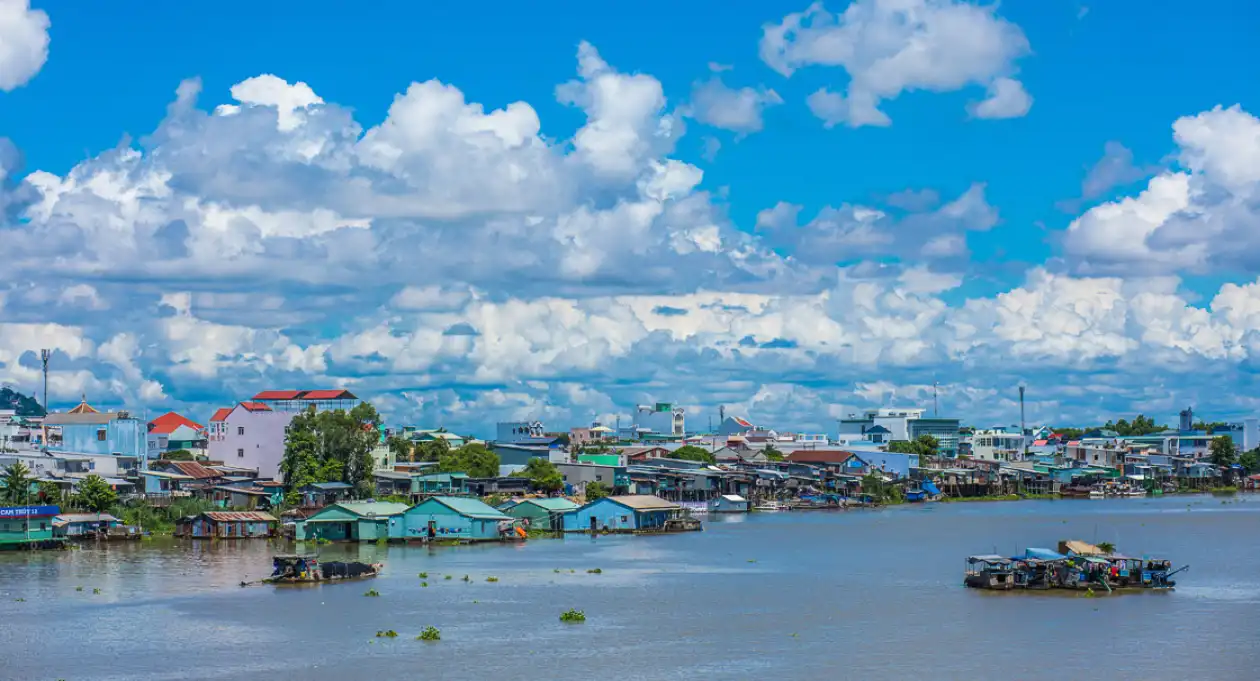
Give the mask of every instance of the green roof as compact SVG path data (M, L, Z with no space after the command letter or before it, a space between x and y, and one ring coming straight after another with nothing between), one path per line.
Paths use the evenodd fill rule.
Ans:
M434 501L442 504L462 515L482 519L491 519L510 520L511 518L500 511L478 500L460 497L441 496L433 497L424 503Z
M519 503L531 503L547 510L552 511L565 511L579 508L578 504L566 498L557 497L555 498L543 498L525 499Z
M362 517L371 516L389 516L403 513L409 508L408 504L393 502L343 502L333 505L342 508L354 514Z

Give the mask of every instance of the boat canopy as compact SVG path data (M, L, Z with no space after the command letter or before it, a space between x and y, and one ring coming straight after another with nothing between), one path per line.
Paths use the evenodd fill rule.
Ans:
M1053 550L1042 548L1029 548L1025 550L1024 558L1030 558L1042 560L1061 560L1068 557Z
M1011 563L1011 559L998 555L993 554L989 555L972 556L968 558L968 562L973 563L983 562L1003 565Z

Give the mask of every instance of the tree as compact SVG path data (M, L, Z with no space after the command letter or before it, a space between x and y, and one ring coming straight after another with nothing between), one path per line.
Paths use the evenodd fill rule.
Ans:
M939 441L932 436L925 434L913 441L908 441L896 440L889 443L886 451L898 453L913 454L923 456L935 456L939 446Z
M0 387L0 409L14 409L17 417L38 417L46 415L44 409L35 398L17 392L7 387Z
M8 466L3 477L5 485L4 495L8 502L16 505L29 503L31 496L31 487L35 480L27 466L19 460Z
M180 449L165 453L162 458L169 461L194 461L195 457L191 452L185 449Z
M474 478L489 478L499 476L500 457L483 444L469 444L450 451L439 459L438 471L447 473L462 472Z
M608 486L601 482L588 482L585 488L585 497L588 502L603 498L611 495L611 490Z
M1260 449L1254 449L1240 455L1237 462L1245 469L1248 475L1254 475L1260 472Z
M784 460L784 454L772 445L767 445L763 451L768 461L772 461L775 462Z
M1222 422L1207 422L1199 421L1192 424L1192 429L1195 430L1205 431L1209 435L1218 429L1227 429L1229 424Z
M395 461L406 462L411 460L414 448L410 440L398 435L391 435L386 442L386 446L394 457Z
M61 489L56 483L49 481L42 481L38 483L38 490L36 494L38 500L41 504L54 505L61 505L63 496Z
M1068 428L1055 428L1054 432L1069 441L1074 440L1079 440L1085 431L1079 428Z
M92 474L87 476L81 481L75 498L76 504L83 509L97 513L101 513L111 508L117 501L117 494L101 476Z
M1101 542L1096 546L1103 553L1107 555L1111 555L1115 553L1116 549L1115 544L1108 542Z
M898 503L904 499L904 493L900 486L885 482L880 475L873 472L862 477L861 488L862 492L870 495L876 502L885 503Z
M440 437L432 440L421 442L416 444L413 454L413 461L420 462L437 462L451 450L449 442L445 439Z
M311 409L295 416L287 429L285 451L280 465L287 489L290 493L304 485L315 482L344 481L359 488L360 483L369 482L374 465L372 451L379 441L380 418L375 409L365 401L348 412L339 409L320 412Z
M1235 447L1231 438L1227 436L1219 436L1212 439L1210 445L1209 461L1214 465L1223 467L1232 465L1236 459L1236 452Z
M531 458L524 469L514 475L525 477L531 481L532 486L536 489L550 493L559 492L564 486L563 476L557 467L549 461L541 458Z
M1166 430L1168 426L1156 424L1152 419L1140 414L1130 423L1123 418L1113 423L1109 421L1103 427L1104 429L1113 430L1120 436L1124 437L1148 435Z
M696 461L702 462L710 464L716 463L716 457L710 452L700 447L692 445L686 445L676 450L671 454L671 458L683 460Z

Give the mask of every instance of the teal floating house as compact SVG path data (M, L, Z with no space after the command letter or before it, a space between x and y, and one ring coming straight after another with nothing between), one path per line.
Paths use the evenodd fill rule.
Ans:
M651 495L624 495L605 497L592 501L577 509L565 513L563 517L563 528L565 532L638 532L665 531L669 523L682 517L682 506Z
M430 498L407 510L404 515L404 522L400 533L393 536L410 540L434 540L487 541L521 537L524 533L515 531L512 517L478 500L460 497L438 496Z
M560 532L563 528L563 513L579 509L578 504L566 498L556 497L554 498L533 498L511 503L499 508L505 514L519 520L528 521L528 525L532 528L547 529Z
M0 550L9 549L54 548L63 546L65 539L54 536L54 522L60 511L59 506L19 506L17 507L0 507Z
M374 541L402 535L403 513L409 509L404 503L369 502L340 502L325 507L296 526L295 535L298 540L326 539L332 541Z

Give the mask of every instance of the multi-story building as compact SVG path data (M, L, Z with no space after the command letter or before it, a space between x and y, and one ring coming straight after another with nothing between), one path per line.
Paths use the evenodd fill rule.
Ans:
M684 409L680 407L676 407L671 403L657 403L653 405L638 405L635 412L634 423L635 429L640 432L648 431L652 434L659 435L684 436L685 432Z
M52 413L45 418L44 423L50 432L47 449L50 453L61 456L111 457L115 460L113 465L121 475L129 475L146 468L148 459L156 457L158 451L149 451L146 424L126 411L110 412L101 412L88 404L85 398L79 405L64 413Z
M284 454L287 429L297 412L275 410L261 402L251 401L239 403L235 407L218 409L212 417L208 431L208 455L211 460L219 461L226 465L257 470L259 478L281 480L280 465Z
M1016 429L997 428L975 431L972 436L971 458L980 460L1012 462L1023 460L1025 447L1027 441L1025 436Z
M501 444L528 445L547 445L555 439L547 436L543 423L539 421L519 421L515 422L499 422L496 426L496 435L495 442Z
M938 452L941 456L955 457L958 451L959 433L959 420L950 418L924 417L924 409L890 408L879 408L852 415L839 421L839 440L867 439L866 435L872 428L881 427L889 431L884 441L912 441L923 435L930 435L938 441Z
M185 450L197 454L205 454L207 447L207 436L205 427L175 412L169 412L149 422L147 426L148 450L161 453L180 450Z

